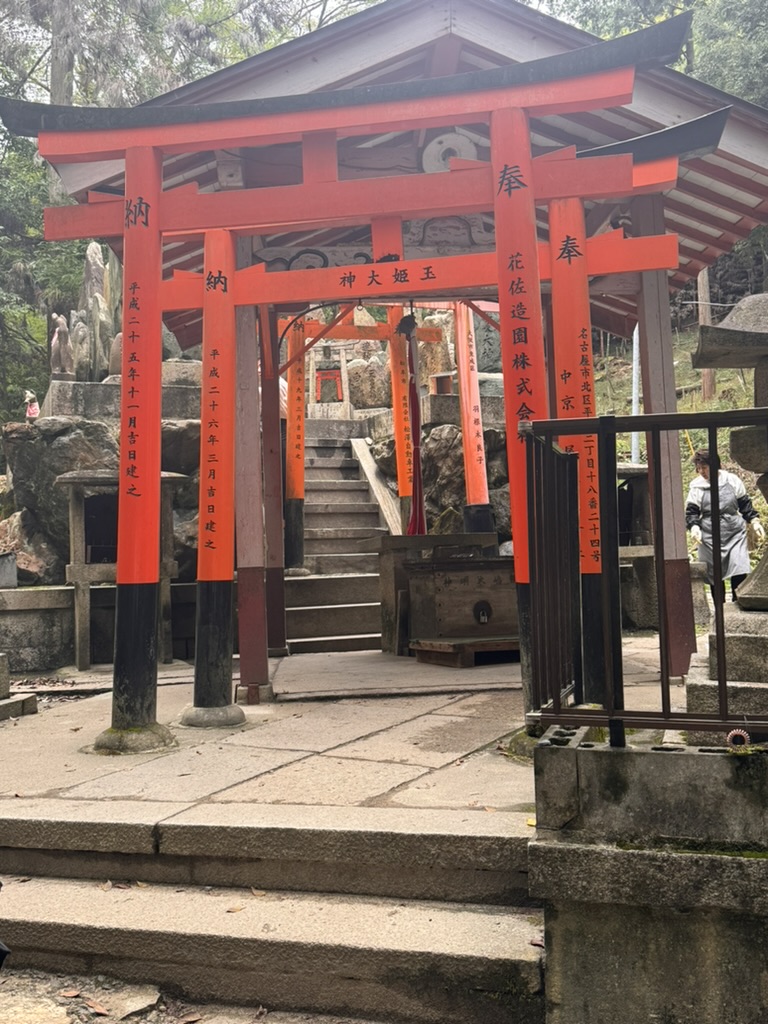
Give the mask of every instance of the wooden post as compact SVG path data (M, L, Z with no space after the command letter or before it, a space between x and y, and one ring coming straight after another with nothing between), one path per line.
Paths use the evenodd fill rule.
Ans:
M696 643L689 561L686 540L683 489L678 435L676 431L661 435L660 468L663 492L665 496L663 529L665 545L664 552L669 639L669 673L674 676L687 675L691 655L696 649ZM643 397L644 413L671 413L676 411L673 345L667 276L664 271L646 271L641 274L641 291L638 299ZM635 235L660 234L664 232L664 209L662 196L641 196L634 199L632 205L632 227Z
M118 547L112 728L95 739L96 749L139 751L172 743L171 732L156 722L157 689L157 639L160 547L162 354L160 287L162 278L162 239L159 224L159 210L162 187L162 158L159 151L145 146L125 151L123 338L122 357L120 472L118 490Z
M195 662L193 705L184 711L180 720L185 726L206 727L235 725L245 720L243 710L232 703L233 616L235 497L235 436L236 332L233 287L236 264L233 239L228 231L206 232L204 247L203 350L200 426L200 461Z
M262 436L255 307L250 305L238 307L236 315L237 367L235 461L237 576L238 624L240 672L240 686L246 688L246 703L259 703L261 687L268 693L269 675L267 632ZM236 250L238 267L251 266L250 238L239 238Z
M710 326L712 322L712 315L709 272L709 268L704 267L697 276L698 320L700 325ZM707 401L716 397L716 371L712 368L704 368L701 372L701 396L703 401Z

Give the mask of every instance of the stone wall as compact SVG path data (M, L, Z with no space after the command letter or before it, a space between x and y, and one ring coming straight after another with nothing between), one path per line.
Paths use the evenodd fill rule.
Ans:
M629 747L619 750L589 740L587 730L550 730L535 751L537 833L529 848L530 892L545 901L547 1024L592 1024L617 1021L627 1024L763 1024L768 1004L768 835L764 822L768 793L768 753L708 752L687 747Z

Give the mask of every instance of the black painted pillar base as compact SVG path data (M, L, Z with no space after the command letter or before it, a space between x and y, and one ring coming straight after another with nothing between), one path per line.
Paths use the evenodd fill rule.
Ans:
M159 583L143 584L117 584L116 592L115 647L113 675L112 726L97 736L93 749L124 753L139 752L175 744L172 732L156 722L158 644L157 635Z
M246 719L244 713L232 700L233 683L232 672L234 625L233 620L233 581L197 581L195 666L193 706L185 709L181 717L181 725L197 727L218 727L240 724Z
M285 551L285 568L302 568L304 564L304 498L287 498L284 507Z
M582 667L583 699L585 703L602 705L606 704L605 681L605 663L602 594L602 574L582 574L581 579L582 613L581 620L582 642ZM619 601L620 597L617 593L614 600Z

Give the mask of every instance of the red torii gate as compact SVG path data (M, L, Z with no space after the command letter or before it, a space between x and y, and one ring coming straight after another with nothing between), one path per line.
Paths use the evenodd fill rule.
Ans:
M269 306L289 301L338 300L455 295L479 285L498 286L516 572L520 585L528 582L524 455L516 434L518 421L548 416L539 282L552 274L536 234L535 203L571 197L621 197L643 188L627 155L591 158L533 159L527 115L586 110L630 102L637 54L657 48L656 61L670 60L681 47L689 21L683 17L611 43L588 47L575 67L571 54L525 66L457 78L471 90L424 95L393 87L305 97L266 101L227 105L229 116L200 122L172 107L162 110L163 123L151 124L157 110L129 110L118 128L98 127L100 112L84 130L82 110L69 131L64 113L55 130L39 132L40 153L54 163L125 158L125 198L93 194L86 206L46 210L47 238L123 237L125 285L116 647L112 728L96 742L113 749L138 730L150 744L165 740L155 720L156 647L155 636L158 580L161 359L160 328L163 310L206 307L205 292L220 290L231 306ZM208 264L203 275L180 275L160 286L163 238L208 231L264 234L306 227L371 223L375 255L393 251L403 218L489 211L495 212L496 253L266 274L261 266L223 272ZM463 164L450 173L338 182L335 145L338 137L478 122L490 124L491 165ZM162 154L273 143L298 140L303 146L304 184L198 196L193 186L162 192ZM669 238L625 240L607 236L586 243L590 274L675 266ZM542 63L578 76L552 81L536 81ZM214 560L213 580L231 595L222 557ZM515 375L515 354L524 350L529 356L523 387ZM665 186L656 168L644 190L656 191ZM216 695L217 707L229 703L229 696ZM517 72L527 84L509 84ZM228 398L234 407L234 376ZM210 348L206 365L215 370Z

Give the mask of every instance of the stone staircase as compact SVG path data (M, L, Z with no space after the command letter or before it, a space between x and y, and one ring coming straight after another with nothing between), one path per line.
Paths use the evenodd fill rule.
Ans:
M51 814L51 807L19 808L5 824L0 867L5 883L0 908L1 937L13 949L15 966L86 975L96 974L176 988L189 998L354 1017L409 1024L542 1024L544 1017L541 953L542 912L526 900L527 832L524 814L459 814L434 810L225 804L207 803L180 814L169 804L71 801L69 814Z
M378 560L379 537L387 533L377 504L371 500L368 484L361 476L359 462L353 457L349 438L310 438L306 442L305 494L305 567L312 575L286 578L287 632L289 653L301 653L379 649L381 641Z

